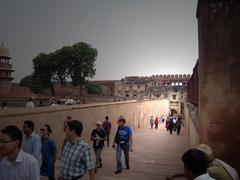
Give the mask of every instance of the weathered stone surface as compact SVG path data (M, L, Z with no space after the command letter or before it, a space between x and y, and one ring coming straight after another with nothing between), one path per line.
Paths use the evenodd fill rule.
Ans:
M240 117L239 109L240 109L240 56L240 38L239 34L240 30L240 1L231 0L227 1L223 0L199 0L198 10L197 14L199 26L199 109L199 114L200 128L199 126L200 141L209 144L214 150L216 156L232 165L240 171L240 156L239 152L240 146L240 137L239 133L240 125L239 121Z

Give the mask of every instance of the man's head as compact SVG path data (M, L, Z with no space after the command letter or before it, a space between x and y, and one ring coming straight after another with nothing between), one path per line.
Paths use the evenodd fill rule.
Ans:
M101 129L102 125L102 122L101 121L97 121L96 123L97 129Z
M187 179L190 180L194 179L196 177L206 173L207 171L207 160L204 153L201 151L197 149L190 149L183 154L182 159L182 160L184 164L184 169Z
M118 123L119 127L123 127L126 122L125 118L123 116L119 116Z
M67 116L66 119L66 121L71 121L72 119L72 117L71 116Z
M41 133L43 137L47 137L51 134L52 130L50 126L51 125L45 124L40 128L40 133Z
M66 134L67 138L71 138L69 139L76 137L80 137L82 133L83 127L82 123L80 121L76 120L72 120L67 123L67 127Z
M105 120L109 120L109 117L107 116L106 115Z
M33 121L27 120L28 121L24 121L23 129L24 133L25 134L29 136L30 135L31 135L34 129L34 125Z
M11 125L9 126L8 126L4 129L1 130L0 139L0 151L3 156L7 156L15 152L16 152L17 149L20 149L22 141L22 133L21 131L18 127Z

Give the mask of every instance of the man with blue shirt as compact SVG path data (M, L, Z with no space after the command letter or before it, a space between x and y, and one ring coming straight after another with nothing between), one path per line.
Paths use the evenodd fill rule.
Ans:
M22 143L22 147L23 151L32 155L38 160L41 165L42 159L42 155L41 151L42 145L40 137L34 132L34 125L33 121L28 120L24 122L23 128L24 134Z
M132 146L132 132L131 128L125 125L126 121L124 117L122 116L120 116L118 120L118 128L116 133L115 136L112 147L114 148L116 147L116 153L117 167L115 173L116 174L120 173L122 172L122 168L121 157L122 151L124 152L126 169L130 169L129 164L129 149L131 152L133 151ZM115 146L117 145L117 147Z

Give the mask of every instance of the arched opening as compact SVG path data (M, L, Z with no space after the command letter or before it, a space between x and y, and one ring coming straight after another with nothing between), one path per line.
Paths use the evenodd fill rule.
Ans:
M171 109L170 112L171 112L171 116L176 115L177 114L177 110L175 109Z

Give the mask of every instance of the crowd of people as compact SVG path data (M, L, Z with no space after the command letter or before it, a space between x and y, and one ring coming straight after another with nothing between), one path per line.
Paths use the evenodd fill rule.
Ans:
M172 132L177 132L177 135L180 135L181 129L181 128L183 125L182 116L178 115L176 115L170 116L170 114L167 118L165 128L166 126L166 130L169 131L170 134L174 133Z
M24 121L22 131L16 125L10 125L1 130L0 139L0 180L40 180L40 176L48 178L50 180L55 180L55 163L58 158L61 160L60 165L58 180L74 180L81 179L87 172L90 180L94 180L99 168L103 168L104 164L101 155L104 147L109 147L110 142L109 138L112 129L112 125L107 115L104 121L96 121L96 127L92 131L90 135L90 139L93 143L93 149L95 156L95 163L93 159L91 147L86 141L81 138L83 127L82 121L73 120L71 116L67 116L63 124L63 130L66 135L59 153L60 157L57 158L57 148L54 139L51 137L52 129L49 124L43 124L40 129L40 136L34 131L35 127L33 121L29 120ZM172 180L180 177L184 177L188 180L239 180L236 170L225 162L214 157L212 149L204 143L195 148L188 150L182 155L182 159L184 166L184 172L183 172L166 177L166 180ZM125 169L130 170L129 154L133 151L133 144L132 131L130 127L126 125L126 120L122 115L117 120L118 127L113 140L112 145L116 152L116 165L115 174L122 173L123 167L121 160L122 153L123 151L125 162ZM168 116L166 122L166 127L170 134L173 132L175 127L178 135L181 131L177 129L177 121L182 121L181 116ZM150 121L151 129L155 123L155 128L158 129L158 123L165 123L164 116L155 119L151 116ZM176 125L168 125L172 123ZM108 143L105 145L105 140Z
M163 114L162 116L158 117L157 116L154 120L153 116L150 117L150 128L153 129L153 128L158 129L159 124L163 124L165 123L166 130L171 134L174 132L176 132L178 136L179 134L180 136L181 128L183 125L182 116L180 115L171 115L173 116L169 115L167 117L165 122L165 118Z
M36 134L34 130L34 121L28 120L23 122L23 133L16 125L10 125L1 130L0 139L0 180L39 180L41 176L46 177L50 180L55 180L55 163L57 159L57 150L55 142L51 137L52 127L48 124L43 124L40 129L41 135ZM107 147L109 147L109 136L111 132L112 126L108 116L106 116L104 122L98 121L96 123L96 128L92 130L90 137L91 141L93 141L93 148L95 155L95 164L93 159L90 145L81 138L83 127L83 123L77 120L72 120L72 116L67 116L63 126L63 131L65 131L66 136L62 144L62 146L59 159L61 159L59 174L58 180L76 180L84 176L87 171L91 180L95 179L95 173L97 173L98 169L103 167L103 164L101 154L105 145L104 142L107 141ZM126 169L130 169L129 162L129 152L132 151L132 131L130 127L126 126L126 119L121 115L118 120L118 127L113 142L112 146L116 151L116 167L115 174L121 173L122 171L121 155L123 150L125 158Z
M66 97L58 98L52 97L47 100L44 100L44 102L41 98L36 104L36 100L33 99L35 98L29 98L27 102L24 104L26 108L42 107L45 106L55 107L61 105L71 105L82 104L86 104L87 102L86 98L83 98L81 101L79 98L75 97ZM9 103L5 101L1 103L1 107L0 110L4 110L8 108Z
M25 107L29 108L33 108L37 106L38 107L49 106L54 107L60 105L70 105L81 104L85 104L87 103L86 99L83 99L82 102L79 98L73 97L66 97L58 98L53 97L49 98L47 105L44 105L43 100L39 100L39 103L38 104L34 104L33 99L34 98L30 98L26 104Z

